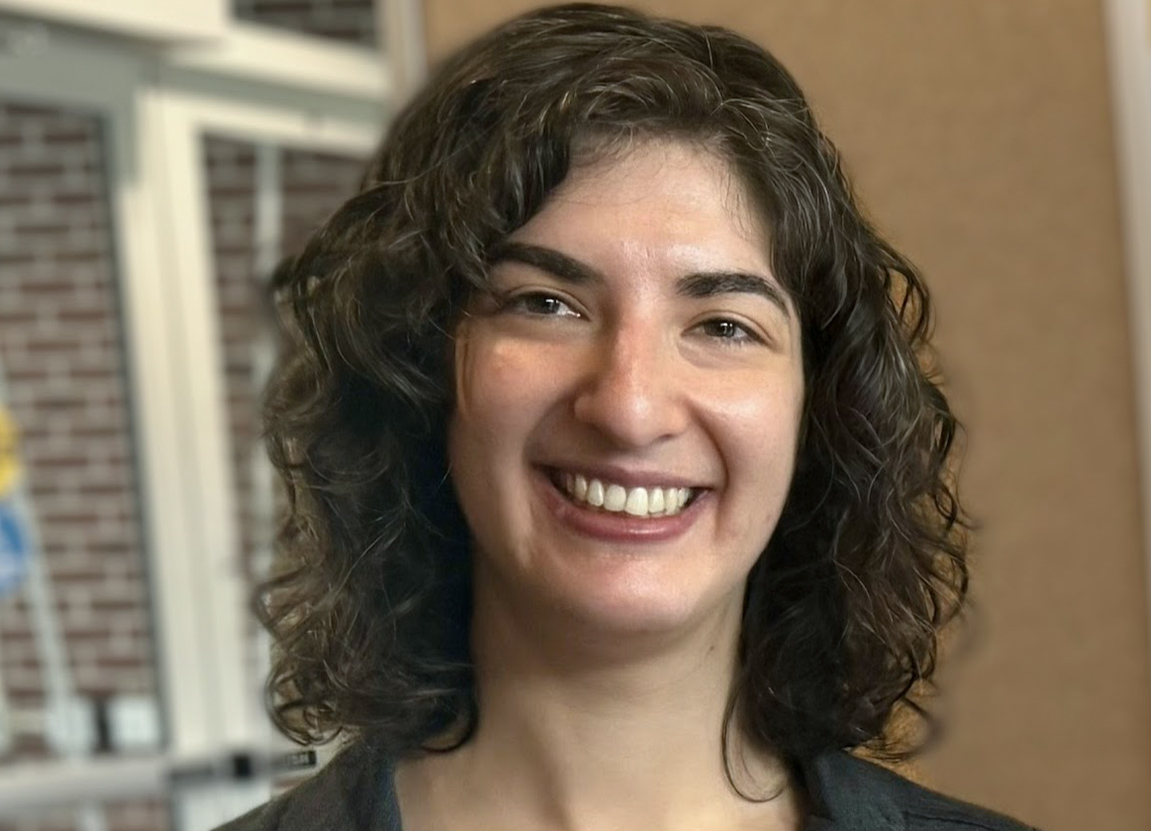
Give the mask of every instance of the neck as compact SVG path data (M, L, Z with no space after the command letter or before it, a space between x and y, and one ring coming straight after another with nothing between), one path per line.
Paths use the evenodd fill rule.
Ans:
M737 607L678 636L608 637L583 629L573 620L543 622L536 609L530 614L531 626L520 625L513 610L490 602L478 591L472 630L480 720L475 736L451 757L453 788L464 804L483 805L483 794L499 793L503 810L497 824L505 828L544 827L578 831L641 827L655 830L774 827L764 813L795 811L795 800L787 794L769 803L750 801L733 788L727 771L744 792L759 797L778 793L788 785L785 767L770 753L749 750L733 727L725 766L722 734L736 659L740 611Z

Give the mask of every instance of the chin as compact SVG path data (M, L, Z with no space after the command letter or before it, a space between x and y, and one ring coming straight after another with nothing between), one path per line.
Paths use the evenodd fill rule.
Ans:
M715 598L687 595L681 590L672 590L667 587L628 584L611 587L600 584L592 591L569 591L561 593L556 606L569 617L576 628L590 635L594 633L617 638L664 636L672 637L709 627L709 623L718 623L728 618L733 607L731 602L716 602ZM733 620L739 621L739 607L735 604Z

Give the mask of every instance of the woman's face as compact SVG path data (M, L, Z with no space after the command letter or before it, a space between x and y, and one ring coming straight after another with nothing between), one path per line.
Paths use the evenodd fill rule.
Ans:
M473 536L476 582L503 605L530 614L555 613L618 633L670 631L740 610L746 577L775 528L792 477L804 390L800 330L795 307L770 270L768 239L739 181L727 164L702 147L674 141L649 141L574 168L537 216L510 236L490 274L493 296L477 299L456 335L457 398L448 436L453 482Z

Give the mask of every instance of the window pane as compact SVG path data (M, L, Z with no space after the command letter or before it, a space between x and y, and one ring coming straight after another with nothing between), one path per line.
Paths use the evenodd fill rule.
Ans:
M233 0L233 14L238 19L305 34L347 42L375 48L378 42L373 0Z
M258 224L271 222L273 238L262 242L272 245L271 260L300 252L309 235L341 204L354 193L364 165L363 160L295 149L257 147L254 143L210 135L204 143L225 379L237 516L242 550L239 554L249 586L254 587L268 568L271 545L282 501L259 437L258 408L273 344L265 287L266 274L257 266ZM266 672L268 646L254 620L250 620L248 644L253 688L261 688ZM257 158L262 151L273 156L264 160L263 174ZM269 211L275 215L257 222L257 211Z

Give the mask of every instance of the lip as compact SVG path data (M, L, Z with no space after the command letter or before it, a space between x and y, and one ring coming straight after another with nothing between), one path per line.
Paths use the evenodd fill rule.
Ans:
M546 508L561 525L582 536L609 543L656 543L672 540L685 534L696 521L711 495L711 491L705 490L677 515L663 517L637 518L622 512L614 513L583 508L571 501L553 482L547 471L537 468L533 476L534 484ZM614 474L609 473L603 476L616 483L631 486L643 486L642 481L653 482L653 479L632 480L636 483L609 478ZM675 480L662 479L663 483L677 486Z

